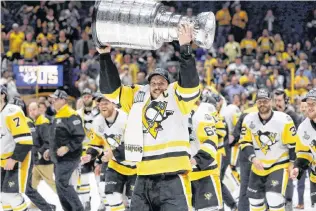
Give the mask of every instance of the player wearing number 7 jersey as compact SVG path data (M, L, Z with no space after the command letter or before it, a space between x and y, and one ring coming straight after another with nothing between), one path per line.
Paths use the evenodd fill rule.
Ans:
M27 180L30 172L31 156L31 150L33 142L31 132L28 126L26 117L20 107L12 104L8 104L8 95L6 87L1 86L1 100L0 104L1 110L0 116L1 116L0 132L1 140L0 152L1 160L1 181L0 185L1 189L1 197L0 195L3 210L8 210L23 211L27 209L27 205L22 194L25 192Z

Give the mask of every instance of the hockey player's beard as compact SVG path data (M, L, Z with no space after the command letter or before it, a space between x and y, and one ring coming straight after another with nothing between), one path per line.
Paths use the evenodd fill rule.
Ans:
M83 104L84 102L84 107L86 108L89 107L87 108L92 107L93 103L93 101L84 101Z
M259 108L259 113L263 115L268 114L271 109L271 107L264 105L263 105L259 106L258 110Z

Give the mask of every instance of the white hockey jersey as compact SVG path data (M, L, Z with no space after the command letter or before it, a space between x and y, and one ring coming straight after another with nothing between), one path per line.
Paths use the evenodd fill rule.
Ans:
M237 105L233 105L235 104L231 104L222 109L220 113L224 118L227 125L228 126L229 134L232 134L235 126L234 127L233 121L234 123L234 115L239 113L241 112Z
M193 166L193 172L188 173L191 180L197 180L204 177L208 176L211 174L218 174L219 172L216 158L217 158L218 137L217 137L214 118L212 117L210 112L212 109L210 104L205 103L201 103L195 111L193 109L192 120L192 134L190 143L191 149L191 155L197 162L197 166Z
M293 121L290 116L282 112L274 111L270 119L266 120L262 120L257 112L250 113L244 118L241 134L240 145L242 150L246 151L246 153L250 159L255 156L263 163L264 170L259 170L252 166L252 170L257 174L263 176L267 175L276 170L288 167L290 159L290 150L294 150L298 137L296 133L296 129Z
M94 118L98 115L98 111L96 109L92 109L91 112L86 113L84 112L84 108L82 108L76 111L81 118L82 120L84 131L85 129L86 136L83 142L83 146L85 147L89 142L89 138L87 136L92 127L93 121Z
M297 158L301 158L305 159L309 161L309 163L312 163L312 169L315 173L316 171L316 123L312 122L313 121L308 118L306 118L300 125L298 129L298 132L299 140L296 146L296 148ZM316 183L316 179L315 177L315 181Z
M112 149L114 156L109 162L108 167L111 168L124 175L132 175L136 174L136 164L132 162L128 162L124 160L117 161L116 156L124 157L124 147L119 147L124 144L124 135L127 119L127 114L121 110L117 110L117 115L115 120L112 124L108 123L104 117L100 114L95 117L92 126L90 134L90 138L89 147L101 147L105 149L109 147Z
M0 149L1 163L1 167L4 167L6 163L6 159L12 156L15 148L16 144L27 145L32 145L33 141L30 129L28 126L26 117L20 107L12 104L6 104L1 113L0 133L1 139Z

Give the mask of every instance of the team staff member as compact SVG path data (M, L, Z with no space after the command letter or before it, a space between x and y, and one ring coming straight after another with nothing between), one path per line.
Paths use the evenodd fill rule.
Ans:
M29 115L32 119L35 127L35 137L33 136L34 145L32 149L33 166L31 183L29 184L30 188L27 192L27 195L34 204L41 210L55 210L55 206L47 203L45 199L38 193L37 188L41 180L44 180L50 187L56 193L56 187L55 182L53 178L54 167L53 163L49 159L49 147L50 121L43 115L39 114L39 107L36 102L32 102L28 107Z
M8 210L23 211L27 210L27 205L22 194L25 193L27 182L31 167L31 151L33 142L31 132L28 126L26 117L20 107L12 104L8 104L8 93L6 87L1 85L0 90L1 94L0 105L0 116L1 120L0 135L1 139L0 146L0 154L1 160L0 164L1 168L0 182L1 194L0 200L1 200L3 210L8 211Z
M53 98L53 103L56 113L52 126L52 134L50 146L50 151L51 159L55 164L55 179L57 192L63 209L68 211L82 211L84 210L80 200L74 188L77 181L73 178L79 166L82 149L82 144L85 134L80 116L68 105L67 100L68 96L66 92L62 90L57 90L49 97Z
M125 134L125 152L126 160L138 162L137 167L137 179L131 203L131 211L162 209L168 211L186 211L191 209L191 187L189 179L186 173L192 170L189 157L190 149L188 126L188 116L200 94L198 75L196 69L195 60L192 56L192 50L190 44L192 40L192 29L188 25L180 27L178 38L180 45L180 52L181 56L180 61L181 69L179 75L179 81L170 84L170 80L167 71L160 68L154 70L148 78L149 85L128 87L122 86L118 72L111 58L110 51L110 47L99 49L101 70L100 73L100 91L116 103L120 103L121 109L129 113Z

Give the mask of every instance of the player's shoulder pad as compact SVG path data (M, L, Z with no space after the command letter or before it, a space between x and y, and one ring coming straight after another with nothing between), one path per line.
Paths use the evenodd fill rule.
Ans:
M306 119L302 122L301 123L298 127L298 132L305 130L311 126L310 119L308 118L304 118Z
M243 124L247 124L246 125L252 121L254 121L258 119L259 118L258 116L258 112L250 112L252 113L247 113L244 118L243 120Z
M6 115L10 116L20 112L23 114L24 114L22 110L19 106L12 104L7 104L3 111Z
M293 122L293 119L287 114L283 112L278 111L274 111L274 115L273 113L275 119L279 122L282 123L288 123Z

